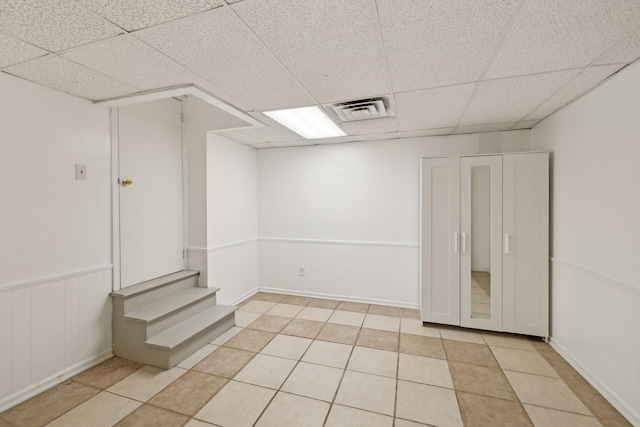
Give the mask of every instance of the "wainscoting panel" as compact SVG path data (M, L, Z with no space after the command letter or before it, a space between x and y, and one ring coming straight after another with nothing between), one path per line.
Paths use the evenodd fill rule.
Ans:
M113 287L111 265L55 277L50 280L40 279L34 282L14 285L0 289L0 369L0 411L9 408L97 363L111 355L111 303L109 295Z

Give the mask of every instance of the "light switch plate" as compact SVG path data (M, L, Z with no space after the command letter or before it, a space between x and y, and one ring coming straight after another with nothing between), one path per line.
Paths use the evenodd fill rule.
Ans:
M85 180L87 179L86 174L87 176L87 169L86 165L75 164L76 172L76 179L79 180Z

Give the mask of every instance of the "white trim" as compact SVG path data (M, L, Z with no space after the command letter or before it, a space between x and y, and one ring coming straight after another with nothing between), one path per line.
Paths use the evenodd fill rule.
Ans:
M188 247L187 250L193 252L212 252L229 248L255 242L259 240L258 238L250 238L248 239L240 240L216 246L207 248L195 247Z
M571 357L570 353L563 348L553 337L550 337L549 344L581 375L610 403L634 426L640 426L640 415L626 402L622 399L612 390L608 387L596 376L590 372L588 368L583 365L577 360Z
M120 210L119 159L119 112L118 108L110 108L110 114L111 146L111 205L111 253L113 268L113 273L112 290L117 291L121 289L120 251Z
M71 366L21 390L0 400L0 412L4 411L23 402L32 397L49 389L88 369L97 365L113 356L111 348Z
M106 265L99 266L77 271L50 276L36 279L24 282L19 282L0 286L0 292L5 292L48 283L67 279L75 277L87 275L110 270L114 267L111 263Z
M415 309L419 309L419 304L402 301L390 300L341 295L321 293L305 291L297 291L288 289L260 286L259 286L256 291L287 295L300 296L304 296L323 299L338 300L342 301L355 302L370 304L384 305L396 307Z
M231 305L235 306L259 292L259 288L255 287L257 288L255 288L236 298L230 301L225 303L227 305Z
M291 243L321 244L332 245L370 246L383 247L390 247L409 248L416 249L420 248L420 243L407 243L387 242L365 241L330 240L312 239L277 238L275 237L259 237L258 240L268 242Z
M614 279L597 273L578 266L565 261L563 261L553 257L551 257L551 262L564 266L573 270L592 277L606 283L613 285L622 289L628 292L640 295L640 288Z
M227 113L228 113L248 123L247 128L256 127L265 127L265 125L256 119L240 110L226 103L221 101L198 87L194 85L182 85L156 90L152 90L141 92L131 95L94 102L94 104L106 107L114 107L169 98L173 98L181 96L190 95L194 96Z

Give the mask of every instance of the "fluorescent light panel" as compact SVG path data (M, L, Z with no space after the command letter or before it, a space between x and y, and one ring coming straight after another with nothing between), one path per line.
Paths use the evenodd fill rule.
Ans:
M306 139L313 139L346 136L346 133L335 124L321 109L315 106L297 108L269 111L263 113L289 129L300 135Z

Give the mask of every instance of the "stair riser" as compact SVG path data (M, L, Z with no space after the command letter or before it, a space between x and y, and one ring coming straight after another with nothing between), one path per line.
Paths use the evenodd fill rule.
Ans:
M166 316L147 324L147 339L160 333L186 320L208 308L209 308L217 304L216 294L211 294L191 304L171 313Z
M130 321L114 316L113 325L113 343L114 345L113 352L116 356L132 360L141 361L140 357L144 357L144 342L146 339L146 329L145 325Z
M197 286L197 276L192 276L154 289L144 293L123 299L118 298L113 301L123 301L123 309L125 314L132 311L153 303L177 293Z

